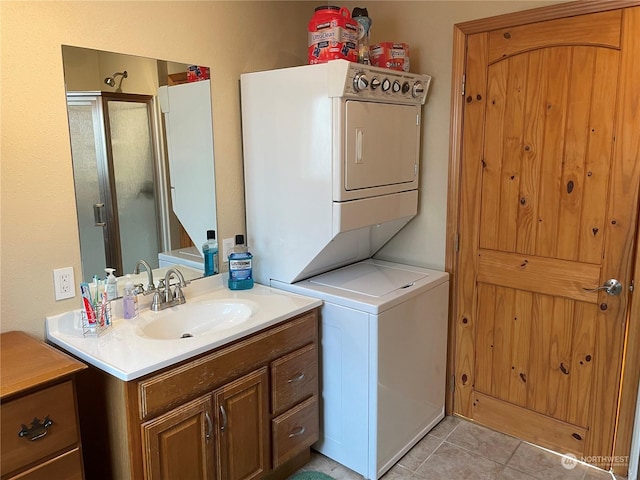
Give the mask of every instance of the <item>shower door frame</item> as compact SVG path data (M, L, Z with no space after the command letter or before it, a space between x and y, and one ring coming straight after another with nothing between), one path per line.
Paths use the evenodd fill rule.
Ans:
M165 228L167 222L163 217L164 211L159 203L159 196L163 196L162 174L159 170L158 134L156 124L156 107L153 96L149 95L95 91L68 92L66 102L77 101L94 101L102 139L96 143L96 166L98 178L98 186L101 202L104 207L104 217L101 215L95 219L96 226L102 223L105 260L106 265L116 269L120 276L124 273L123 265L122 244L120 234L116 182L108 102L113 101L140 103L146 104L153 166L153 176L154 184L158 246L161 251L165 245Z

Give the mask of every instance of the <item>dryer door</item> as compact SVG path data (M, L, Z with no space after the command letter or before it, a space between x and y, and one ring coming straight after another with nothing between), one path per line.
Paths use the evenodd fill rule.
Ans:
M345 105L344 178L344 187L346 191L392 186L380 194L417 188L420 130L419 119L420 111L415 105L398 105L348 100Z

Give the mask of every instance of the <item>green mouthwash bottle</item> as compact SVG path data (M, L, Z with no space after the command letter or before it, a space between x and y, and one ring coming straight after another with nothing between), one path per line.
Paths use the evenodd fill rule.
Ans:
M253 255L248 252L245 244L244 235L240 234L235 236L235 246L232 253L229 256L229 271L228 288L232 290L242 290L251 289L254 284L252 273L252 261Z

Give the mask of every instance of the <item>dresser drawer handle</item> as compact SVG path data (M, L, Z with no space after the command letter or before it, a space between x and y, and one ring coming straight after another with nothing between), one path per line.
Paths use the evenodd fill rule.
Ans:
M287 379L287 383L293 383L298 382L304 379L305 377L305 373L303 372L292 378L288 380Z
M29 440L33 441L37 440L46 436L48 432L48 428L54 423L47 415L42 421L36 417L31 423L31 427L27 427L26 425L22 424L21 429L18 434L19 437L30 437Z
M289 433L288 437L291 438L296 437L301 435L305 432L306 428L303 426L298 426Z

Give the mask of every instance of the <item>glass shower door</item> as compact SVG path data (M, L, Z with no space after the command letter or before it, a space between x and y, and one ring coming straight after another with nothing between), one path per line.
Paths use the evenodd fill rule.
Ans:
M154 269L158 267L159 240L160 236L156 199L155 161L152 132L151 96L123 94L113 94L102 92L102 94L68 94L68 108L82 261L83 279L88 282L94 275L104 277L104 267L115 267L117 277L132 272L137 260L145 258Z
M100 178L98 172L98 165L106 163L105 153L101 104L97 96L88 96L83 98L76 98L68 100L68 110L77 210L83 274L82 279L88 282L94 274L100 274L106 266L105 233L100 216L104 214L104 203L101 198Z
M138 101L124 101L108 97L104 97L108 119L108 127L114 190L116 194L114 199L119 240L121 247L121 259L124 273L130 273L139 259L146 259L153 268L157 268L159 247L158 220L156 205L153 147L150 120L151 116L150 103Z

